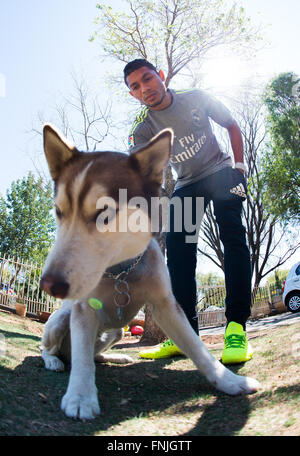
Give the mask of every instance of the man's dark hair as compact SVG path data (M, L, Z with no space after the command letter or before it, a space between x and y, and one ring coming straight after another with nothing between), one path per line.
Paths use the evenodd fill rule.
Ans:
M123 72L124 74L124 80L126 85L128 85L126 79L128 75L129 75L136 70L142 67L147 67L153 70L158 74L157 70L153 64L144 59L135 59L127 64L124 68Z

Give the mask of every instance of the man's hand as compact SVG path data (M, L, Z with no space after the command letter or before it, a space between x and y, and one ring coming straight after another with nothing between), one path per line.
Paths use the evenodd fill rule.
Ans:
M247 171L246 165L242 162L236 162L235 164L235 168L242 172L245 176L246 173L246 169Z

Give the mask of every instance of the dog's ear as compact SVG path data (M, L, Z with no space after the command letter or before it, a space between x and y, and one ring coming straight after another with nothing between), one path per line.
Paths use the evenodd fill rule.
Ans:
M163 170L169 160L174 137L173 130L168 128L163 130L159 133L146 144L141 147L138 151L132 154L129 158L134 165L137 165L139 170L146 179L157 184L161 185L163 181Z
M67 162L77 154L79 154L78 150L65 138L50 124L45 124L43 130L44 151L52 179L57 180L62 170Z

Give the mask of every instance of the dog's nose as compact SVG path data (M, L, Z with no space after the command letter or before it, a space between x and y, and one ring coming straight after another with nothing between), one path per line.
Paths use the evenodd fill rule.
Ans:
M57 298L63 299L67 296L69 289L69 283L68 283L61 278L53 276L54 275L47 274L41 278L41 288L48 294Z

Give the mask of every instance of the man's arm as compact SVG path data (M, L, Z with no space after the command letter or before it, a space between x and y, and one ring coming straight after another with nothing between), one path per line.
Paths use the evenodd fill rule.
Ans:
M237 168L245 174L245 170L242 165L244 164L243 148L243 144L242 135L239 127L236 121L234 121L229 125L225 127L227 130L229 134L231 145L233 152L235 163L237 164Z
M210 104L208 114L211 119L219 125L227 129L229 135L235 163L237 168L245 174L246 168L244 164L243 141L241 131L237 123L231 115L230 112L221 102L214 100L214 102Z

